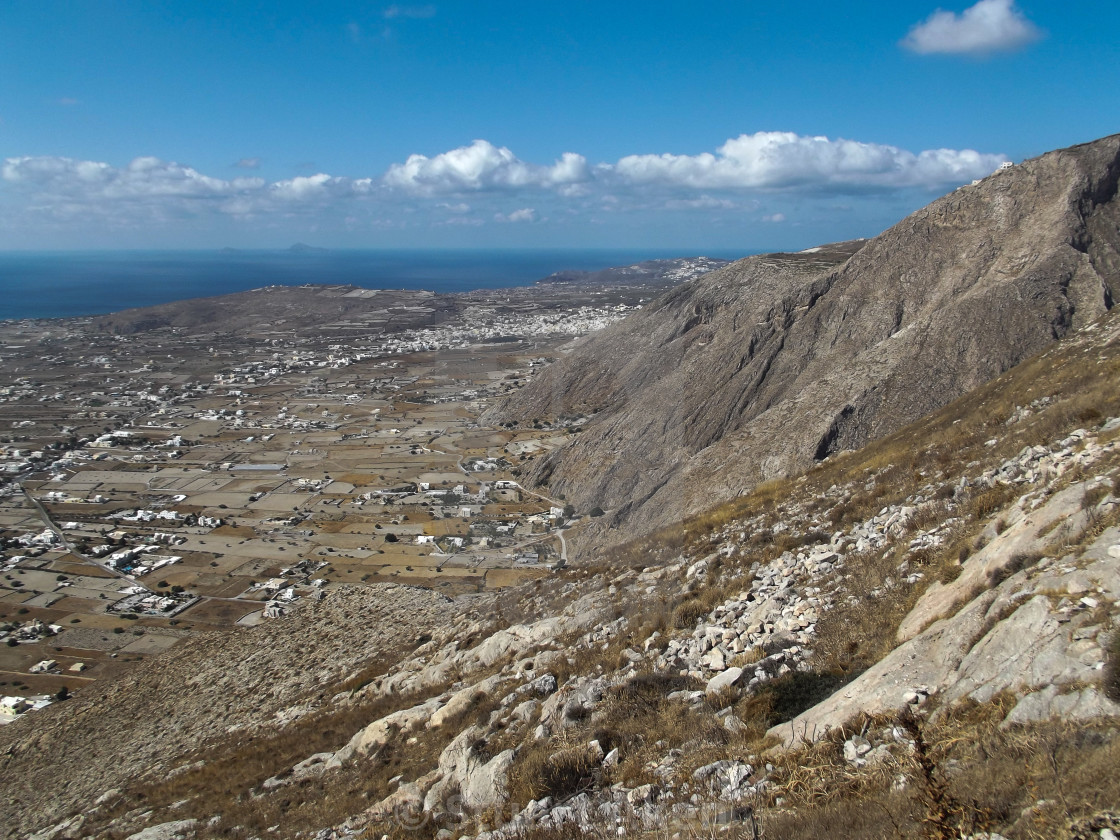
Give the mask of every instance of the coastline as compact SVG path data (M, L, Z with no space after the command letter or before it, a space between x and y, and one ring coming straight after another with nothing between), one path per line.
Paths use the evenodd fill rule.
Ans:
M440 293L461 293L484 289L528 287L558 271L594 271L646 260L696 256L683 251L661 252L649 250L401 250L275 251L14 251L0 252L0 284L6 292L0 302L0 320L81 317L272 286L347 285L371 289L425 290ZM726 257L745 256L739 251ZM707 256L724 257L722 251Z

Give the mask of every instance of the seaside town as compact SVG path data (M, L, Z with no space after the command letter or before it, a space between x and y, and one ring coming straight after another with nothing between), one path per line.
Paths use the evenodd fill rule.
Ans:
M5 379L0 384L0 722L8 723L103 680L117 678L146 657L166 651L189 634L280 620L336 585L390 582L426 587L452 597L510 586L525 579L564 573L567 529L602 511L584 511L524 489L517 480L527 462L581 430L582 416L493 430L475 421L492 399L524 384L572 340L621 319L651 292L639 286L478 293L442 324L393 331L387 323L398 309L423 309L425 293L415 293L357 336L354 319L299 327L111 329L95 318L0 322Z

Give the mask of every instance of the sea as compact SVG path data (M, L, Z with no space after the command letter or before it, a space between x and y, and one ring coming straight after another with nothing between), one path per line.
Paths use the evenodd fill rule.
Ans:
M193 298L208 297L274 285L337 284L376 289L423 289L446 293L530 285L559 270L594 270L658 258L701 256L697 252L636 250L226 250L216 251L134 251L0 252L0 320L87 316ZM704 252L705 257L736 259L746 255L742 252Z

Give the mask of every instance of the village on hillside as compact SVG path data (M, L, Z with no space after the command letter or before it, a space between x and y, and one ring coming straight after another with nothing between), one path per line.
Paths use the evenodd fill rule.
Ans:
M499 429L480 428L475 420L492 399L528 382L565 342L622 318L634 306L614 302L538 311L530 304L500 315L484 306L470 307L456 320L429 328L341 341L328 330L263 332L236 336L165 330L124 335L94 331L89 319L3 322L0 339L7 362L0 390L0 719L6 723L102 679L113 679L144 658L165 651L190 633L280 619L337 585L393 582L426 587L449 596L469 595L557 572L567 559L563 532L589 513L523 489L517 479L526 462L578 432L587 417Z

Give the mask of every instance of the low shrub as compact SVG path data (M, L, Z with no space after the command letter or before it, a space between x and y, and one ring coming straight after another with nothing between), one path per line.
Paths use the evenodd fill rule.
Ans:
M972 515L978 519L982 519L1003 508L1016 493L1013 489L1001 486L977 493L971 500L970 506Z
M1036 553L1017 553L1010 558L1008 562L1001 567L991 571L988 576L988 582L990 587L994 588L1021 570L1037 564L1043 555Z
M700 619L708 613L708 609L699 598L691 598L681 603L674 609L672 619L673 627L679 629L692 629Z
M759 722L768 728L788 721L826 699L856 676L854 672L849 674L817 671L791 671L764 684L757 691L740 702L735 710L746 723Z
M563 799L598 785L600 775L598 762L585 746L556 750L553 743L543 742L533 745L520 759L510 772L509 787L511 801L523 802L548 796L557 799Z
M1106 485L1098 484L1084 491L1081 502L1081 510L1089 510L1095 507L1102 500L1109 495L1109 489Z

